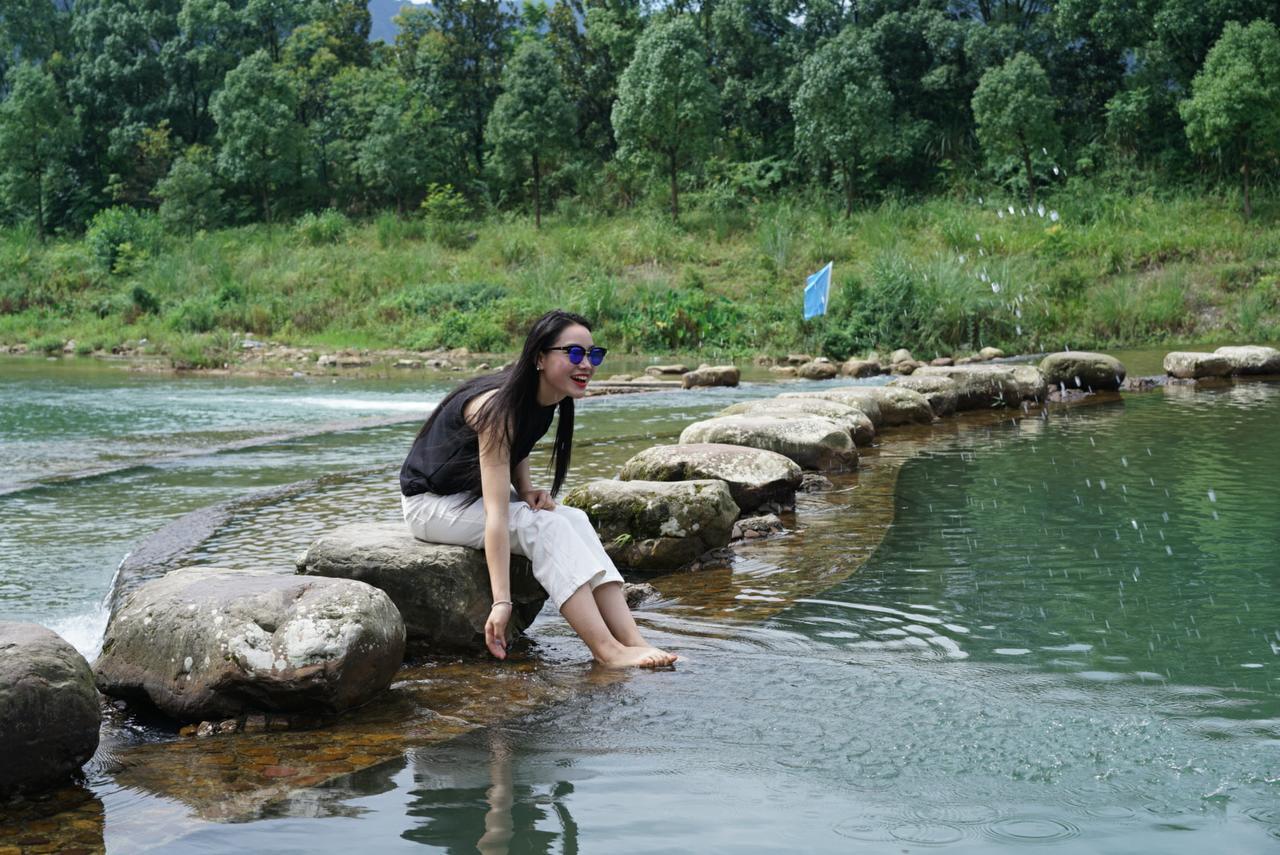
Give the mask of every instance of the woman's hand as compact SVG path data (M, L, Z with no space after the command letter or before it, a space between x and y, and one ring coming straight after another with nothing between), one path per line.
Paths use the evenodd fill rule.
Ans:
M500 602L493 605L485 625L485 642L488 649L495 658L501 660L506 658L506 629L514 606L509 602Z
M556 504L550 493L546 490L531 489L520 493L520 498L527 503L532 510L555 510Z

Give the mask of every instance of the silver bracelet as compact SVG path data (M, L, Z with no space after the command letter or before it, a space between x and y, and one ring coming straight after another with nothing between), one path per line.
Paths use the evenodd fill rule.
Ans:
M501 605L506 605L514 607L513 601L509 600L503 601L497 601L493 602L491 608Z

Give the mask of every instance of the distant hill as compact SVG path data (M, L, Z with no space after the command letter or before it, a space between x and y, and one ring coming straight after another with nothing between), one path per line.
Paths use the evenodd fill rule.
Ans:
M372 21L370 36L370 41L382 41L389 44L394 43L398 30L392 19L405 7L415 5L408 0L369 0L368 7Z

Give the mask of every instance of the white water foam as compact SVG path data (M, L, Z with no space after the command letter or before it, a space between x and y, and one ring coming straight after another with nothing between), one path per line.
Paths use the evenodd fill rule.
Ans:
M418 400L355 398L339 397L303 396L274 398L269 401L273 405L290 405L346 411L400 413L398 412L419 413L429 413L439 402L435 400L428 401Z
M89 611L48 622L48 628L55 632L68 642L91 664L101 652L103 638L109 615L108 609L104 603L98 602Z

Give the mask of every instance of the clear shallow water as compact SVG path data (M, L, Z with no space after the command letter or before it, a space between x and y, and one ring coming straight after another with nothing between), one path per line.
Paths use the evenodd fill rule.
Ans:
M1280 838L1277 669L1280 634L1276 532L1280 530L1279 439L1280 385L1244 384L1211 391L1171 390L935 436L920 455L892 442L866 460L868 473L898 465L894 519L871 558L853 575L784 603L765 622L730 622L679 603L643 615L652 633L686 659L675 673L636 674L441 745L412 748L386 763L274 802L251 823L229 825L194 819L183 805L141 790L120 790L104 772L91 783L103 804L106 845L121 852L162 844L165 852L253 848L281 852L347 848L472 850L489 829L520 851L683 850L693 841L712 850L902 851L927 847L969 852L1052 843L1060 851L1269 851ZM286 483L285 473L362 468L361 474L232 519L196 556L201 563L285 567L318 530L349 519L394 518L394 466L413 429L388 427L219 455L92 483L102 509L134 493L153 528L177 497L232 493L256 478ZM771 578L851 562L851 532L870 484L865 475L840 482L843 494L802 504L792 537L743 549L734 572L787 599ZM578 448L574 478L608 474L636 448L723 404L721 399L659 396L591 401L583 410L583 438L637 437ZM571 676L582 669L580 649L554 614L537 623L538 654ZM31 592L12 596L40 614ZM63 508L49 498L49 519Z

